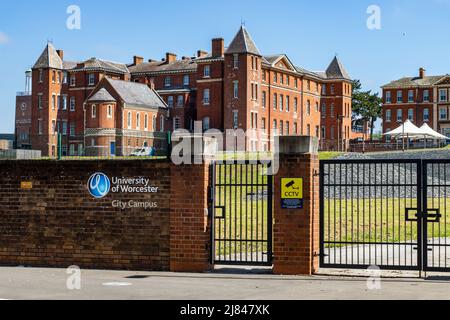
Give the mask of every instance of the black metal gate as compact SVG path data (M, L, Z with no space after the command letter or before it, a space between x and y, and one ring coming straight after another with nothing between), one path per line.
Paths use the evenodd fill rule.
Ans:
M320 205L321 223L321 267L342 268L365 268L376 266L382 269L440 271L450 271L450 200L447 195L450 187L450 160L438 161L404 160L356 160L342 161L321 161L320 178L321 201Z
M236 162L222 164L216 163L211 165L211 203L213 215L211 260L215 264L250 265L272 265L272 216L273 190L273 177L268 175L268 165L263 163Z

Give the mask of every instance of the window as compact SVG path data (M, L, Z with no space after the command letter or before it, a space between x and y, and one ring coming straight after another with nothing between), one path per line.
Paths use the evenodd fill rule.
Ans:
M140 113L136 113L136 129L139 130L140 128Z
M423 111L423 120L424 122L428 122L429 120L429 110L428 108L424 108Z
M160 119L160 132L164 132L164 125L165 121L164 116L161 116Z
M172 96L168 96L167 101L168 106L169 108L173 108L174 104L174 97Z
M233 96L235 99L238 98L239 90L239 83L238 81L234 81L233 84ZM253 89L253 85L252 83L252 87Z
M318 112L319 112L319 103L317 102L315 102L315 111Z
M285 134L288 135L290 134L290 122L288 121L286 121L285 126Z
M145 114L144 117L144 130L147 131L148 129L148 114Z
M322 95L326 95L326 84L323 84L322 87Z
M284 128L284 124L282 120L280 122L279 129L279 133L282 137L284 130L283 132Z
M173 126L174 130L176 130L180 128L181 126L180 118L176 117L173 120Z
M75 111L76 106L76 102L75 97L70 97L70 111L73 111L71 112Z
M438 119L443 120L447 120L447 108L441 108L440 111L440 118Z
M65 70L63 73L63 84L67 84L68 80L68 74Z
M290 97L288 96L286 96L286 112L289 112L290 110Z
M412 109L408 109L408 120L413 121L414 119L414 110Z
M52 71L52 83L55 83L56 81L56 71Z
M273 127L274 134L275 136L278 132L277 131L277 121L275 120L273 120L273 124L272 129Z
M51 128L52 131L50 132L55 133L56 131L56 120L52 120L52 130Z
M398 109L397 112L397 122L402 122L403 120L403 114L402 109Z
M39 71L39 82L42 83L43 81L43 71L41 68Z
M97 105L92 105L92 111L91 116L92 118L96 118L96 113L97 115L96 109L97 111L96 106Z
M392 117L392 113L390 109L388 109L387 111L386 109L385 120L387 122L391 122Z
M283 111L284 97L285 96L281 95L279 96L280 100L279 98L280 106L280 111Z
M413 90L409 90L408 93L408 102L414 102L414 92Z
M71 137L74 137L75 135L75 123L71 122L73 123L70 123L70 131L69 129L70 133L69 131Z
M206 65L205 67L204 65L204 75L202 75L206 78L209 78L210 76L210 65Z
M289 86L290 84L290 79L289 75L286 75L286 85Z
M262 107L265 108L266 108L266 93L264 90L262 93Z
M284 84L284 75L282 74L280 74L280 84Z
M333 94L335 93L335 86L333 83L330 87L330 91L332 95Z
M294 99L294 113L298 113L298 99L296 96Z
M67 97L68 96L64 95L62 97L62 110L67 110Z
M130 129L132 128L132 123L131 112L128 112L127 117L127 128Z
M74 144L70 144L69 149L69 154L70 156L74 156L75 154L75 146Z
M239 121L238 112L239 111L235 110L233 112L233 128L236 129L239 127Z
M262 79L265 83L266 81L266 70L263 70L262 75Z
M335 106L333 102L330 107L330 117L333 118L335 117Z
M265 132L266 132L266 118L264 117L262 117L261 126L262 131Z
M205 105L209 105L210 103L210 90L208 89L204 89L203 96L203 104Z
M307 136L311 136L311 126L309 123L307 126Z
M91 86L95 85L95 74L89 74L88 77L88 85Z
M326 127L324 126L322 126L321 139L326 139Z
M278 100L277 95L278 94L274 93L273 100L273 106L274 110L277 110L277 106Z
M397 91L397 103L402 103L403 101L403 92L401 91Z
M108 105L107 108L107 116L108 118L112 118L112 112L113 114L112 109L113 109L111 105Z
M234 54L233 57L233 67L236 69L240 68L239 67L239 56L238 54Z
M61 72L58 72L57 75L57 83L61 83Z
M311 87L311 84L310 80L307 80L307 91L310 91Z
M156 132L157 122L156 115L153 115L152 120L152 131L155 132Z
M56 106L56 96L54 93L52 96L52 110L55 110Z
M62 124L62 135L65 135L63 136L67 135L67 121L63 121Z
M326 118L327 107L325 103L323 103L322 106L322 113L321 111L322 115L321 113L322 118Z
M183 107L184 105L184 97L183 95L179 95L177 98L177 106L179 107Z
M170 77L166 77L164 80L164 83L165 87L170 87L171 85L171 79Z
M330 130L330 138L333 140L335 137L335 129L333 125Z
M309 115L311 114L311 104L309 100L307 102L306 110L306 114Z
M298 80L299 79L295 78L294 83L294 87L297 88L298 88Z
M184 86L188 86L190 82L190 80L189 75L184 75L183 78L183 84Z
M209 130L210 126L210 119L209 117L205 117L202 122L203 124L203 129L204 131Z
M40 92L38 95L38 109L42 109L43 107L43 105L42 100L43 96Z
M42 120L38 120L38 134L42 134L43 133Z
M81 156L82 156L84 152L83 151L83 144L79 143L81 144L78 144L78 155Z
M387 142L391 142L392 138L390 135L387 135L386 136L386 140ZM391 131L391 129L387 129L386 131L386 135L387 134Z
M447 101L447 89L441 89L439 92L440 101L443 102Z
M429 102L429 90L424 90L423 93L423 101L425 102Z
M277 78L277 74L275 71L274 76L274 81L272 82L277 83L278 79Z
M298 126L297 122L294 122L294 132L296 136L298 133Z
M316 126L315 131L315 136L319 138L320 136L320 131L319 126Z
M76 85L76 78L73 74L70 78L70 86L72 86L72 87Z

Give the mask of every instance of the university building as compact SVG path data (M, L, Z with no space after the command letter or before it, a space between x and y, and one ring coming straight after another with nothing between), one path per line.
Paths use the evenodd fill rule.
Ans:
M449 97L450 91L450 75L427 76L424 68L420 68L417 76L413 77L407 77L396 80L382 87L383 91L383 132L387 133L399 127L404 121L409 120L419 127L426 123L434 130L450 137L450 118L449 113L450 101ZM387 136L385 141L390 142L392 137Z
M249 132L246 144L247 151L262 151L271 149L273 135L310 135L319 137L322 149L333 150L346 150L350 140L359 136L352 129L352 80L338 58L334 58L326 70L322 72L313 72L297 66L285 54L263 55L257 47L246 28L242 26L227 48L222 38L213 39L210 53L199 49L195 56L178 58L176 54L168 53L162 60L146 59L135 55L131 64L117 63L94 58L81 62L65 61L63 50L57 50L49 43L32 69L31 118L30 137L32 149L42 150L43 155L55 156L58 143L58 133L62 134L62 150L64 155L128 155L134 147L150 146L162 152L166 146L167 132L180 128L194 130L194 121L201 121L204 131L213 128L221 130L240 129Z

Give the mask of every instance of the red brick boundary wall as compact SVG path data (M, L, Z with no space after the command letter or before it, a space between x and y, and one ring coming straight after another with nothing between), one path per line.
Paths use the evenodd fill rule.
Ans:
M274 274L297 275L310 275L316 272L319 266L319 252L320 248L319 241L319 177L315 174L319 172L318 143L317 138L303 137L280 137L280 168L278 173L274 178L274 228L273 242L274 265L273 270ZM281 209L281 178L303 178L304 209Z

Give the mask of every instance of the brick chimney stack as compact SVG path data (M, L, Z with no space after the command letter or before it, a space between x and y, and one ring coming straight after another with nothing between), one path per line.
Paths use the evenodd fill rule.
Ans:
M133 59L133 65L136 66L143 63L144 62L144 58L139 56L134 56Z
M224 56L224 39L222 38L216 38L212 40L212 57L214 57L215 58Z
M56 51L58 55L61 59L62 60L64 60L64 51L62 50L58 50Z
M424 68L420 68L419 71L419 76L421 79L425 78L426 74L426 70Z
M170 63L175 62L177 57L177 55L172 53L168 53L170 52L166 53L166 57L165 61L167 64Z

